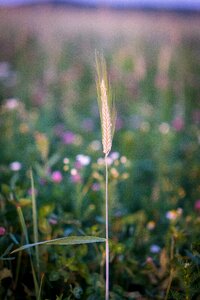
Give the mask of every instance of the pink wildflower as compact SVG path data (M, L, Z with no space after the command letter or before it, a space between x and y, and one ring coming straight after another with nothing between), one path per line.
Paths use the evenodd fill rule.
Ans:
M55 171L51 174L51 178L54 183L60 183L63 179L63 177L60 171Z
M74 183L81 183L82 179L81 181L81 177L80 174L75 174L77 175L71 175L71 181Z
M18 99L12 98L8 99L7 99L5 103L5 107L9 110L14 110L18 108L19 107L19 103L20 103Z
M62 139L64 144L74 144L76 139L76 135L72 132L68 131L66 133L65 131L62 135Z
M76 163L81 166L86 166L90 164L91 158L88 156L81 154L80 154L76 156Z
M0 236L1 236L5 235L6 231L6 229L2 226L0 226Z
M17 161L15 161L11 163L10 166L9 166L12 171L19 171L22 167L21 163Z
M184 126L184 121L182 117L176 117L172 122L172 124L173 128L177 131L179 131L183 130Z
M197 212L200 212L200 199L199 199L195 201L194 207Z
M80 175L77 170L78 169L72 169L71 172L71 177L70 178L72 183L81 183L82 181L82 179Z

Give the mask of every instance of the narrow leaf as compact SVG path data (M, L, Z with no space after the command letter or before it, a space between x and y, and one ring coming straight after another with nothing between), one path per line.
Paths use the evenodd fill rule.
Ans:
M22 231L25 237L25 239L28 245L29 242L28 233L25 222L22 210L21 211L21 207L18 206L17 209L17 211L19 218L22 229ZM39 288L38 285L36 276L33 263L30 249L29 252L31 266L33 278L35 289L36 295L38 295Z
M37 295L38 300L41 300L42 288L44 276L44 272L41 277L41 280L39 290L38 297Z
M38 228L37 211L37 205L35 195L35 189L33 175L32 169L30 170L31 186L31 190L32 208L32 213L33 223L33 227L34 243L37 243L38 241ZM36 263L38 275L40 273L39 258L39 253L38 246L36 246L35 249L36 259Z
M22 211L20 206L17 207L17 212L19 217L20 223L22 230L23 233L25 237L26 243L29 243L28 234L24 218Z
M105 240L107 239L98 237L90 236L69 236L71 237L66 237L50 240L40 242L36 243L30 244L25 245L11 252L11 254L20 251L39 245L74 245L92 243L101 242L105 242Z

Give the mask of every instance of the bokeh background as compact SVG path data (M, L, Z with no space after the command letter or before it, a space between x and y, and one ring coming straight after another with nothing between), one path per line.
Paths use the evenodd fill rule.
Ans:
M100 2L74 1L59 3L29 2L0 1L0 144L0 267L1 299L34 299L36 292L33 284L30 257L35 261L35 253L24 252L11 261L7 254L18 245L25 243L17 208L22 210L30 242L34 242L31 198L34 193L37 203L37 212L39 240L43 240L72 235L93 235L104 236L104 167L101 142L101 135L96 90L95 50L103 53L107 62L109 76L115 99L118 114L112 152L109 160L110 186L111 286L111 299L165 299L167 291L169 299L199 299L200 289L198 285L199 280L200 174L199 164L200 122L200 34L199 1L165 2L160 1L126 2L104 1ZM40 269L37 273L38 282L42 284L42 299L104 299L104 246L83 246L77 247L40 247ZM31 189L30 168L32 168L35 187Z

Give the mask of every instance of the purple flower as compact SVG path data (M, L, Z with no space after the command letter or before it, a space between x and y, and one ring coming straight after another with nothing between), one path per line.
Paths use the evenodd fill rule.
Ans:
M6 229L2 226L0 226L0 236L1 236L5 235L6 231Z
M75 174L77 175L71 175L71 181L74 183L81 183L82 181L80 174Z
M60 171L55 171L51 174L51 178L54 183L60 183L63 179L63 177Z
M13 161L10 165L10 169L13 171L19 171L20 170L22 166L20 162L16 161L14 163Z
M200 199L199 199L195 201L194 207L197 212L200 212Z
M111 152L110 157L112 160L116 160L119 159L120 154L118 153L120 152Z
M90 164L91 158L88 156L81 154L77 155L76 158L77 162L81 164L81 166L86 166Z
M176 131L180 131L183 130L184 126L184 121L182 117L176 117L172 122L172 126Z
M71 169L71 177L70 178L72 183L81 183L82 181L82 179L80 175L77 170L78 169L73 168L75 169Z
M80 168L81 170L83 166L80 161L75 161L74 166L75 168L80 170Z
M67 131L63 133L62 134L62 140L64 144L74 144L76 137L76 136L73 132Z
M153 244L153 245L150 246L150 252L153 253L159 253L161 249L158 245Z
M100 190L100 184L98 183L93 183L92 187L91 187L94 192L95 190L95 192Z
M105 159L103 158L98 158L97 163L99 166L104 166L105 162ZM107 163L109 166L112 165L113 161L112 157L108 156L107 159Z
M9 110L13 110L18 108L20 103L18 99L12 98L8 99L7 99L5 103L5 107Z

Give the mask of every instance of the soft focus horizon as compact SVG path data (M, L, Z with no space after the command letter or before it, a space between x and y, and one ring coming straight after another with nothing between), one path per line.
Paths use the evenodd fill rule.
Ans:
M153 8L157 9L158 8L163 9L161 8L172 9L191 9L195 10L195 9L199 10L200 8L200 0L61 0L63 1L57 0L4 0L0 0L0 5L6 5L4 6L14 5L29 4L52 3L56 4L57 3L63 3L85 5L104 6L119 7L123 8L125 7L129 8L130 7L135 8L139 7L146 8Z

